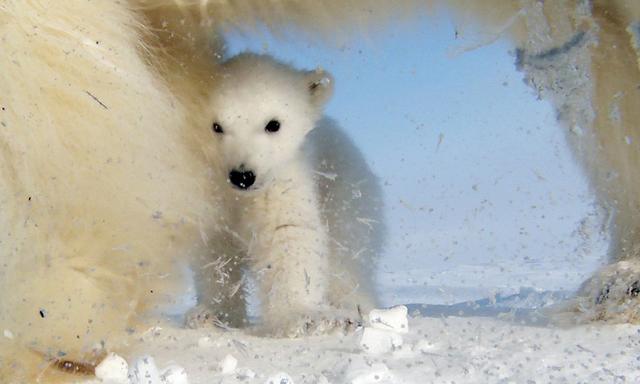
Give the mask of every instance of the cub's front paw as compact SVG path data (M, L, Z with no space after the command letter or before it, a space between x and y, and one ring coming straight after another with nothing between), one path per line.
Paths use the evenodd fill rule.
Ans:
M621 261L602 268L595 275L585 282L578 293L571 306L576 315L577 322L599 321L618 322L630 322L635 323L640 322L640 269L640 261L630 260L632 261Z
M361 316L357 313L333 309L325 311L314 311L303 313L284 313L276 318L267 318L261 329L261 333L271 336L294 338L306 336L314 336L335 333L347 334L362 326L363 322Z

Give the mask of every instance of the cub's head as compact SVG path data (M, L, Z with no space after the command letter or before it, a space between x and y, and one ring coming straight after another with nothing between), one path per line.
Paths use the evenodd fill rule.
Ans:
M312 71L299 71L268 56L245 53L234 57L221 65L220 78L210 100L211 126L230 185L240 190L257 190L278 178L279 171L298 156L306 135L311 130L321 116L324 105L332 94L333 80L330 75L320 70Z

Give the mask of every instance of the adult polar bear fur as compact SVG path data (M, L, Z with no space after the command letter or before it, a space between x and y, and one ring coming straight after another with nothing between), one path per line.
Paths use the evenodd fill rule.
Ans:
M561 306L560 310L570 322L600 320L616 322L640 322L640 175L640 158L638 148L640 141L640 91L640 2L632 0L505 1L497 0L468 3L457 14L468 22L472 18L477 26L489 33L489 40L503 34L511 37L517 48L517 64L524 72L528 81L541 96L551 100L557 109L559 120L565 125L568 139L578 160L583 164L598 199L612 217L610 253L611 264L603 268L584 284L570 306ZM448 2L456 8L459 2Z
M63 381L58 370L90 372L106 350L123 352L128 335L158 321L153 313L185 283L177 263L191 256L197 257L214 253L216 244L209 234L219 232L225 215L221 178L203 104L216 83L216 62L222 51L222 41L214 31L235 25L250 26L261 20L274 27L288 21L316 32L374 22L399 6L334 1L269 3L262 1L189 1L155 0L106 1L4 0L0 2L0 108L0 201L2 212L0 219L0 327L9 337L0 338L0 382Z
M345 134L330 120L321 118L324 105L332 93L333 79L324 70L300 71L269 56L244 53L224 62L218 70L219 80L209 102L208 114L219 162L225 171L220 183L230 180L225 193L235 195L227 207L226 230L236 236L223 243L238 245L226 252L227 257L220 259L218 273L212 273L212 258L204 257L195 269L199 285L199 305L189 320L197 325L198 320L215 319L241 325L244 304L241 294L225 293L224 285L237 292L244 282L240 270L249 269L256 279L261 303L263 329L271 334L293 336L356 325L359 309L371 310L375 302L371 280L375 270L375 259L381 248L383 233L381 189L361 154ZM224 253L218 248L216 256Z

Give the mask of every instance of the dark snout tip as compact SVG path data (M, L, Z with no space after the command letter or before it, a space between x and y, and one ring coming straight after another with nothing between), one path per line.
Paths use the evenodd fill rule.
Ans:
M240 189L244 189L245 190L251 187L254 183L256 178L254 173L252 171L238 170L235 169L230 171L229 176L229 182L235 186Z

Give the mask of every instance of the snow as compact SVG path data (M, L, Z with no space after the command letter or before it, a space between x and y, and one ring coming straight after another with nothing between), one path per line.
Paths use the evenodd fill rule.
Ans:
M391 351L400 348L403 342L402 337L398 334L394 332L369 327L365 327L362 333L360 344L362 350L368 353L376 355Z
M165 384L189 384L187 374L183 367L176 365L170 365L162 372L161 378Z
M144 332L133 346L132 356L142 356L133 363L129 375L132 384L138 384L136 377L145 376L150 383L175 384L189 383L326 384L352 383L357 384L382 383L395 384L428 383L592 383L596 382L617 383L640 382L640 326L630 324L614 325L596 323L568 328L553 327L537 306L554 300L563 295L544 292L525 291L517 295L481 300L452 306L438 305L408 305L408 326L397 331L372 328L373 322L351 334L339 334L293 339L278 339L255 336L246 331L214 328L194 330L175 327L155 328L153 332ZM363 339L373 340L382 335L400 338L401 343L375 353L361 346ZM402 306L378 313L381 317L401 319ZM182 374L179 379L167 380L167 369L161 374L157 367L169 367Z
M150 356L143 356L135 361L130 370L129 377L131 384L164 384L161 379L159 370L155 363L155 360Z
M378 363L370 364L364 361L360 361L352 367L345 379L346 382L354 384L367 384L391 382L395 382L397 381L386 365L382 363Z
M5 329L3 332L3 336L8 339L13 339L14 337L13 333L9 330Z
M95 368L95 373L97 378L106 383L119 384L124 384L128 383L128 370L129 372L128 364L124 358L115 354L111 353Z
M220 362L220 372L223 374L233 374L236 369L238 362L236 358L229 354L227 354L224 359Z
M396 332L399 333L408 333L407 307L401 305L384 310L375 309L370 312L368 317L372 327L377 329Z
M288 374L281 372L278 373L268 378L265 384L294 384L294 381Z
M125 358L110 352L95 369L95 380L86 381L85 384L185 384L189 384L187 374L184 368L175 364L171 364L164 368L161 373L157 366L153 357L145 355L135 360L130 368Z
M364 327L360 341L360 345L363 350L369 354L378 355L391 351L400 349L403 343L402 334L408 333L408 320L407 316L408 310L406 306L398 306L388 309L375 309L370 312L368 317L369 325Z

